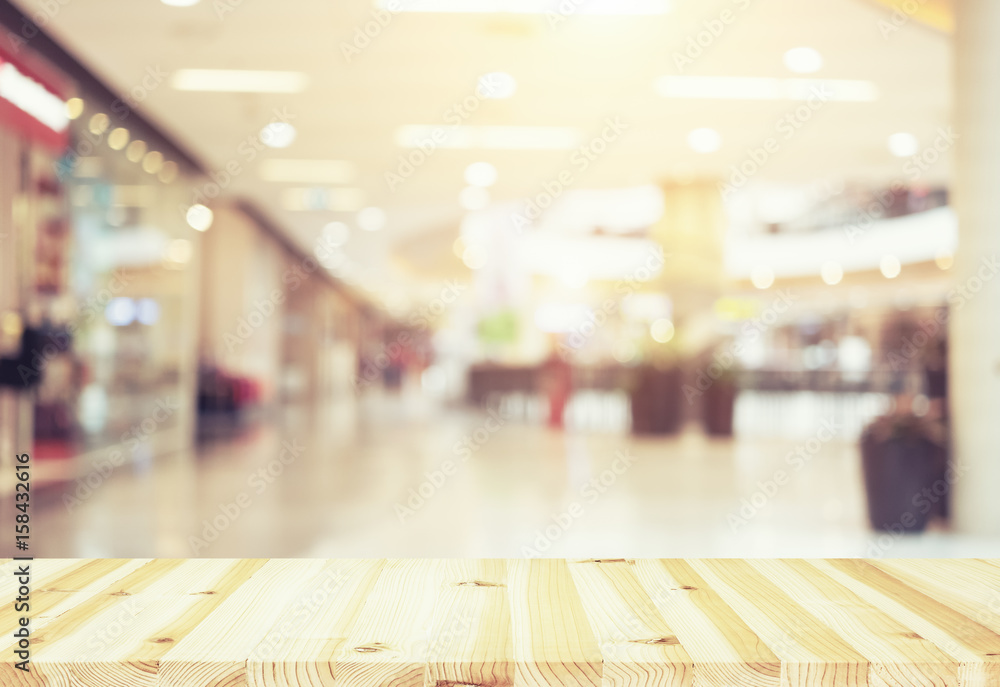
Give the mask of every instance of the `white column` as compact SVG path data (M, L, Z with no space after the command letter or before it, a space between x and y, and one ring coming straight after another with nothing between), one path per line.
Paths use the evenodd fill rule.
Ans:
M960 221L960 244L954 270L955 287L960 289L953 299L950 348L951 396L956 462L961 474L954 486L953 512L956 529L965 533L1000 536L1000 276L996 260L1000 260L1000 2L996 0L958 0L955 41L955 128L956 132L954 202Z

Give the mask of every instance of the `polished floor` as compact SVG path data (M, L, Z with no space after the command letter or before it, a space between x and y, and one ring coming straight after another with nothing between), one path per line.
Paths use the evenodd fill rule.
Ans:
M1000 557L1000 541L969 538L938 530L919 536L879 536L867 531L856 444L836 419L819 421L800 437L771 438L745 432L736 440L711 440L694 431L669 439L636 438L615 429L554 431L522 419L439 406L414 395L368 397L312 410L292 409L233 438L204 443L197 450L172 454L146 464L121 466L84 499L69 505L54 497L34 510L33 555L83 557L716 557L768 557L913 556ZM765 412L744 402L739 415Z

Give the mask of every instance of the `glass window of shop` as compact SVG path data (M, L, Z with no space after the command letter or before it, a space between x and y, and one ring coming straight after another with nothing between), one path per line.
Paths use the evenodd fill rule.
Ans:
M45 357L45 373L36 391L34 417L35 450L37 458L59 458L98 453L115 446L122 461L149 458L157 453L187 445L190 436L197 270L193 266L198 234L186 224L183 209L189 197L184 171L152 134L142 130L127 112L90 99L84 94L69 101L71 120L69 146L58 156L35 150L29 170L37 248L34 269L34 308L53 355Z

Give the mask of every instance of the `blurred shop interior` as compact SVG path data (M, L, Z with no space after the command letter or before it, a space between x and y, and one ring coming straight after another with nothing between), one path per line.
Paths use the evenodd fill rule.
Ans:
M243 3L238 0L0 0L0 464L0 499L13 498L12 456L30 452L40 556L420 556L1000 555L996 408L1000 397L1000 300L996 192L1000 190L1000 136L996 123L1000 11L988 2L864 0L594 0L584 3L425 0Z

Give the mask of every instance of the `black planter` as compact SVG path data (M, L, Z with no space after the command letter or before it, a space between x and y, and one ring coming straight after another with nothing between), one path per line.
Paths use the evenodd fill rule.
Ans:
M676 433L680 429L682 417L682 376L679 368L659 369L652 367L644 367L637 371L637 375L631 395L632 431L636 434L664 435Z
M942 500L938 497L928 498L926 490L933 494L935 483L944 478L943 450L924 437L891 437L881 441L865 436L861 445L864 480L871 526L877 531L904 532L920 532L925 529L931 515L941 511Z
M703 402L703 417L704 429L709 436L722 437L731 437L733 433L734 404L737 391L735 384L728 381L717 381L705 391Z

